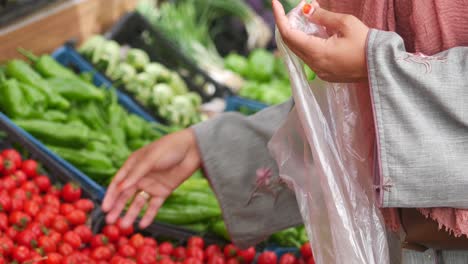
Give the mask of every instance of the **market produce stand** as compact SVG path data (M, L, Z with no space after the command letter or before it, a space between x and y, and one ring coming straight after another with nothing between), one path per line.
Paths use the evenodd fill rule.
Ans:
M239 90L232 89L230 83L213 77L201 63L187 55L187 46L182 45L167 32L173 32L171 21L190 23L191 19L181 19L188 14L177 6L177 1L167 1L164 8L175 16L165 18L164 28L157 18L158 9L147 5L150 14L139 8L135 9L138 0L44 0L44 5L29 6L29 11L40 8L32 13L23 13L14 22L3 28L0 20L0 136L5 129L8 139L12 135L27 145L23 158L34 158L50 170L54 184L56 174L51 163L69 177L62 182L74 182L80 186L86 198L90 198L95 209L87 214L89 226L99 240L104 235L112 235L116 229L105 224L105 215L99 208L108 185L118 169L132 152L166 135L207 119L207 112L235 111L247 115L253 114L271 105L281 103L290 98L289 80L281 59L272 49L258 47L244 53L228 45L217 61L217 67L224 72L229 71L243 80ZM157 239L158 245L150 243L151 258L157 256L158 264L174 264L189 259L188 263L267 264L314 263L311 254L302 252L310 249L304 227L290 228L276 233L256 247L241 252L231 244L220 250L230 239L223 220L220 206L207 180L200 169L171 194L160 209L152 225L141 233ZM245 11L248 7L232 0L213 0L201 2L187 1L192 8L201 10L212 2L225 7L240 7ZM190 239L194 235L201 237L205 244L215 244L220 259L208 255L211 247L196 251L180 248L199 243L200 238ZM1 169L10 163L3 163L0 149L0 195L5 195L1 188L3 180L12 181ZM80 249L89 249L88 256L95 250L88 240ZM196 25L208 30L211 25L200 20ZM139 261L135 255L127 255L125 261ZM108 247L117 249L121 246L113 240ZM2 148L17 148L16 144L1 144ZM122 239L132 241L135 236L126 234ZM215 47L208 42L213 52L224 47ZM206 44L200 38L193 43ZM3 213L0 207L0 230ZM30 0L13 0L23 4ZM135 242L143 240L136 234ZM193 262L193 257L199 258L201 262ZM24 245L34 251L34 245ZM209 256L200 258L200 252ZM9 17L17 17L10 11ZM182 250L189 255L181 256ZM238 38L239 44L246 41ZM204 37L211 38L206 31ZM34 256L44 255L43 251ZM159 243L166 240L172 243Z
M104 31L120 18L122 14L134 8L138 0L108 0L104 1L94 0L73 0L63 1L63 0L47 6L28 16L20 18L7 27L0 28L0 62L19 57L16 48L22 47L38 54L49 53L70 39L75 39L79 41L86 39L93 34Z

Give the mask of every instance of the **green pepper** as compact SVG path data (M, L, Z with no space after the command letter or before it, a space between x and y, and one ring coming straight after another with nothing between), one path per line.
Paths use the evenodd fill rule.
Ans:
M47 96L48 102L50 105L64 110L70 108L70 103L64 98L59 94L50 88L43 78L36 72L32 69L30 65L23 61L19 60L12 60L7 63L6 69L6 73L11 77L16 79L21 82L28 84L40 90L43 94Z
M306 230L304 226L302 226L297 228L299 236L298 235L298 240L301 245L302 245L309 241L309 240Z
M77 78L76 74L71 70L58 63L55 59L48 55L43 55L38 57L29 51L20 48L19 51L21 53L33 62L35 70L43 76L47 78L54 77Z
M61 157L75 165L81 169L85 168L89 170L94 168L95 169L102 169L100 170L112 169L114 168L111 160L106 155L99 152L91 151L84 149L74 149L62 147L47 145L49 149L57 154Z
M116 167L121 167L130 155L132 153L128 149L126 145L116 145L110 144L108 147L111 154L111 159Z
M97 105L98 103L94 101L90 101L80 105L78 115L81 120L86 123L86 125L93 129L94 130L99 131L103 131L107 130L107 123L103 114L100 107Z
M109 154L110 152L107 144L104 143L100 141L89 141L86 147L87 151L88 150L96 152L104 153Z
M247 73L247 77L251 79L263 82L269 81L274 75L275 63L275 59L273 54L263 49L258 49L253 51L249 56L249 65Z
M117 173L118 169L114 168L101 168L87 167L83 167L79 169L83 171L83 172L94 180L98 183L104 186L108 186L110 183L115 174Z
M190 178L187 180L178 187L179 190L184 190L189 191L193 190L194 191L202 191L210 193L212 193L212 191L209 184L207 180L203 178Z
M204 233L208 231L208 225L205 223L193 223L195 224L179 225L177 226L193 231L201 233Z
M68 117L65 113L55 110L48 110L43 113L38 114L42 117L43 120L57 122L63 122L67 121Z
M126 145L126 138L125 127L122 126L120 122L125 119L125 114L126 114L120 105L113 104L109 106L107 116L108 114L109 120L109 132L113 143L122 146Z
M67 124L56 122L41 120L14 120L14 122L28 132L42 140L46 142L51 144L64 145L75 145L82 146L86 145L88 141L94 139L99 136L91 132L89 128L83 125L79 125L76 123L69 123ZM103 139L100 135L98 140Z
M17 81L13 79L3 81L0 85L0 95L2 98L2 103L1 107L9 117L13 118L24 117L28 116L32 110L23 93Z
M299 241L299 234L296 228L290 228L283 230L274 234L269 238L276 243L281 246L288 247L296 247L300 248L302 245Z
M87 82L85 83L93 84L93 80L94 76L92 72L82 72L77 76L79 76L79 80L80 78L81 80Z
M128 147L133 151L135 151L153 142L150 140L137 139L133 139L128 142Z
M215 222L211 225L210 230L217 235L222 237L227 240L231 240L228 232L224 222L223 220L220 220Z
M189 191L176 189L171 195L167 198L166 203L176 205L176 204L185 205L201 205L215 208L219 208L219 204L217 200L214 195L206 192Z
M155 219L159 221L172 224L181 225L196 223L202 221L207 220L221 216L221 211L219 208L215 208L197 205L185 205L187 206L179 205L163 205L159 210L157 215Z
M132 114L131 114L127 116L125 125L127 137L129 140L141 138L143 134L144 120L137 116Z
M231 70L236 73L241 74L239 75L244 76L247 74L248 70L248 62L246 58L240 55L234 53L230 53L224 60L224 63L226 68Z
M168 126L163 125L159 123L147 123L147 125L145 129L145 133L144 133L147 137L147 134L152 134L149 132L159 131L159 137L162 137L163 135L177 132L183 129L183 128L174 125Z
M204 176L202 171L200 170L198 170L194 172L190 178L195 179L193 178L200 179L204 179Z
M146 122L143 128L143 133L142 138L153 141L153 140L158 139L162 137L166 134L168 134L166 130L166 132L159 129L159 125L161 124Z
M105 93L103 91L96 87L78 78L73 78L55 77L47 80L47 82L53 90L54 90L64 97L69 100L77 101L81 101L94 100L103 101L105 97Z
M46 108L47 110L47 97L39 90L32 86L25 83L19 83L19 85L22 90L24 95L30 106L38 112L43 112Z

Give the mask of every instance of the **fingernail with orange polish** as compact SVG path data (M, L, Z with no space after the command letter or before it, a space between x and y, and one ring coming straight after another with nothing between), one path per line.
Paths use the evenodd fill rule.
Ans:
M305 15L307 15L311 12L313 8L311 4L305 3L302 9L302 10Z

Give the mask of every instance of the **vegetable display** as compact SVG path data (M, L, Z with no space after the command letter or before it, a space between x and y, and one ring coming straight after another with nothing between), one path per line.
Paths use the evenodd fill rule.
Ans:
M100 89L61 65L48 55L37 58L27 54L33 62L32 66L23 61L17 60L10 61L6 64L4 73L0 73L0 109L6 114L18 125L47 145L50 149L85 173L94 180L103 185L107 185L129 155L135 150L159 138L164 134L160 130L169 129L157 124L148 122L135 115L128 113L117 101L117 96L114 90Z
M273 53L264 49L256 49L250 53L247 58L235 53L229 54L225 59L225 67L237 73L247 80L240 90L239 95L246 98L262 102L270 105L279 104L289 99L292 95L288 73L280 57L275 57ZM305 66L304 69L308 79L313 81L315 74L311 71L309 67Z
M248 42L251 48L260 47L264 47L268 42L272 36L271 31L263 20L255 14L249 6L244 1L232 0L217 0L213 1L201 0L184 0L173 2L164 2L148 0L146 1L141 1L137 9L153 26L157 30L163 33L183 54L204 71L214 80L221 84L225 85L236 92L243 84L243 80L235 73L224 67L223 59L219 53L213 41L213 36L215 29L210 28L214 21L218 18L228 15L240 18L246 26L249 36ZM152 41L157 44L157 39Z
M83 190L77 185L69 182L60 187L47 176L43 174L39 164L33 159L23 160L19 152L14 149L5 149L0 152L0 244L0 264L7 263L37 263L50 264L73 263L108 263L169 264L182 263L186 264L203 263L223 263L231 259L243 264L248 264L253 262L256 252L254 248L238 251L238 254L227 257L223 253L223 249L217 245L206 245L204 240L200 237L190 237L184 246L161 241L135 232L132 226L124 228L118 222L112 225L96 226L92 217L95 206L93 201L82 197ZM100 233L92 233L99 228Z
M159 116L169 121L170 124L182 127L186 127L199 122L204 118L199 109L203 100L198 94L193 92L189 92L185 83L179 75L160 64L155 62L150 62L149 56L143 51L138 49L124 49L114 41L108 40L101 36L94 36L81 46L79 52L93 63L97 69L106 74L113 82L116 87L123 87L128 93L132 94L139 103L155 112Z
M22 61L11 61L7 63L5 70L6 75L1 72L0 93L5 96L0 96L0 109L8 115L18 125L46 144L48 148L75 166L101 185L107 186L118 169L133 151L142 147L174 129L145 121L137 116L130 114L117 103L117 97L114 90L99 89L59 64L51 58L47 62L46 67L37 67L39 60L35 58L32 66ZM224 224L221 219L221 210L207 180L201 176L201 171L197 173L175 191L160 210L156 220L176 225L200 232L214 231L227 238ZM68 109L62 111L59 105L51 106L45 93L33 86L34 82L24 83L25 77L32 78L46 89L67 103ZM33 92L40 96L27 97L26 95ZM37 72L41 69L47 69L49 73ZM48 69L57 69L54 73Z

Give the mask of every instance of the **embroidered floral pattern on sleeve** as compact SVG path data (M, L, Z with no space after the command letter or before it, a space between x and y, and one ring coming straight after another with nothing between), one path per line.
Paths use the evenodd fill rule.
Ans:
M433 72L432 71L432 63L435 62L439 62L444 63L447 61L447 57L429 56L419 52L415 53L406 53L403 57L399 57L395 59L398 61L402 61L401 60L406 62L420 64L424 66L425 70L425 74Z
M280 193L284 188L284 184L283 180L279 177L274 177L271 169L267 168L260 168L256 170L256 177L255 186L249 197L249 198L246 204L247 205L251 204L252 200L257 197L261 194L267 194L272 195L275 199L275 204Z

